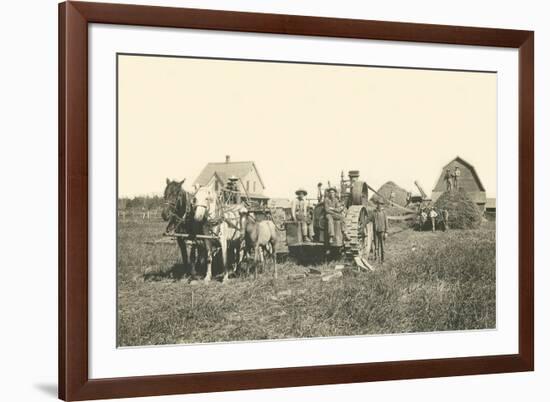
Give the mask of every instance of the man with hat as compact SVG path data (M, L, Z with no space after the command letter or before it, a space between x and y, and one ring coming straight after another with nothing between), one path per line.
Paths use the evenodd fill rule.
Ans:
M453 175L453 186L454 190L458 190L459 188L459 182L461 174L461 172L458 166L455 166L455 169Z
M225 191L226 196L225 197L228 203L233 204L237 204L241 203L241 198L240 193L238 187L238 180L239 180L236 176L232 175L232 176L228 178Z
M451 191L452 189L452 182L453 176L451 173L449 168L447 168L444 177L444 181L446 185L446 189L447 191Z
M341 222L341 226L344 239L348 239L345 232L345 222L343 213L344 211L344 207L340 201L336 196L337 189L332 186L327 189L328 194L324 201L324 207L326 216L327 228L329 236L329 243L334 243L335 237L334 221L336 220Z
M378 259L382 264L384 261L384 248L385 238L387 237L388 221L386 214L382 206L384 202L381 200L376 200L376 209L373 214L373 224L374 236L375 248Z
M311 224L308 220L308 205L307 201L304 197L307 195L307 191L303 188L299 188L295 193L297 197L292 201L291 206L291 211L292 219L297 222L300 228L302 235L303 240L306 242L311 242L312 232L311 228Z

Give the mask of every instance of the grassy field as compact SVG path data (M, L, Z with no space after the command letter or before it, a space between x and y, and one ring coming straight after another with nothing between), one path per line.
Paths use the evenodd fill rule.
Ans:
M335 336L495 328L495 233L494 222L485 223L480 229L430 233L396 229L387 239L387 259L384 265L376 265L376 272L369 273L344 270L344 276L324 283L309 267L298 266L289 260L279 263L279 278L274 280L271 272L262 273L255 281L252 277L236 277L226 284L213 281L208 285L198 282L189 283L180 264L179 250L175 244L148 245L144 243L159 238L165 226L162 221L119 221L118 268L118 345L125 346ZM336 262L316 266L315 270L323 272L333 271ZM304 279L289 279L289 273L309 273Z

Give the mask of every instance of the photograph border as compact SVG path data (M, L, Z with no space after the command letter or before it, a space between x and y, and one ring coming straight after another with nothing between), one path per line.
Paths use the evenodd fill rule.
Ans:
M66 400L81 400L299 386L526 371L534 370L534 78L534 32L528 31L360 20L163 7L96 3L67 2L59 4L59 271L59 398ZM92 23L214 30L346 38L518 48L519 67L519 226L522 231L519 240L519 335L518 354L490 356L298 367L97 379L90 379L88 371L88 318L89 314L88 293L88 223L89 219L88 178L88 27Z

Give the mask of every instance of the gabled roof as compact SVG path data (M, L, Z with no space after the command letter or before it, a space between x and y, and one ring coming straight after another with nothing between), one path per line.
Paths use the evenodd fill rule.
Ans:
M478 185L481 191L485 192L486 191L473 165L472 165L463 159L459 156L457 156L443 167L442 171L443 171L450 165L454 162L457 161L464 165L471 170L472 174ZM436 188L439 181L440 176L439 176L434 187L434 189Z
M197 178L194 183L202 186L206 185L214 174L225 184L230 176L235 176L238 178L242 178L251 170L255 170L259 178L262 187L265 188L265 186L257 168L256 167L254 162L250 161L244 161L242 162L220 162L208 163L203 169Z

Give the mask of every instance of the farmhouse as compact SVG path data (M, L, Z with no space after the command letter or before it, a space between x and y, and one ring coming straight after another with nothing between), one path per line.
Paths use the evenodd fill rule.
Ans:
M432 199L434 203L446 190L445 175L447 168L452 174L455 170L455 166L460 169L460 175L458 189L460 191L465 191L469 197L479 208L481 212L485 211L487 200L485 189L473 165L458 156L444 166L432 192Z
M194 182L194 185L203 186L211 184L214 185L216 191L220 190L225 187L229 178L233 176L238 179L239 187L240 191L247 194L251 199L260 200L265 200L269 199L264 194L265 187L254 161L246 161L232 162L229 155L226 155L225 162L211 162L206 165Z

